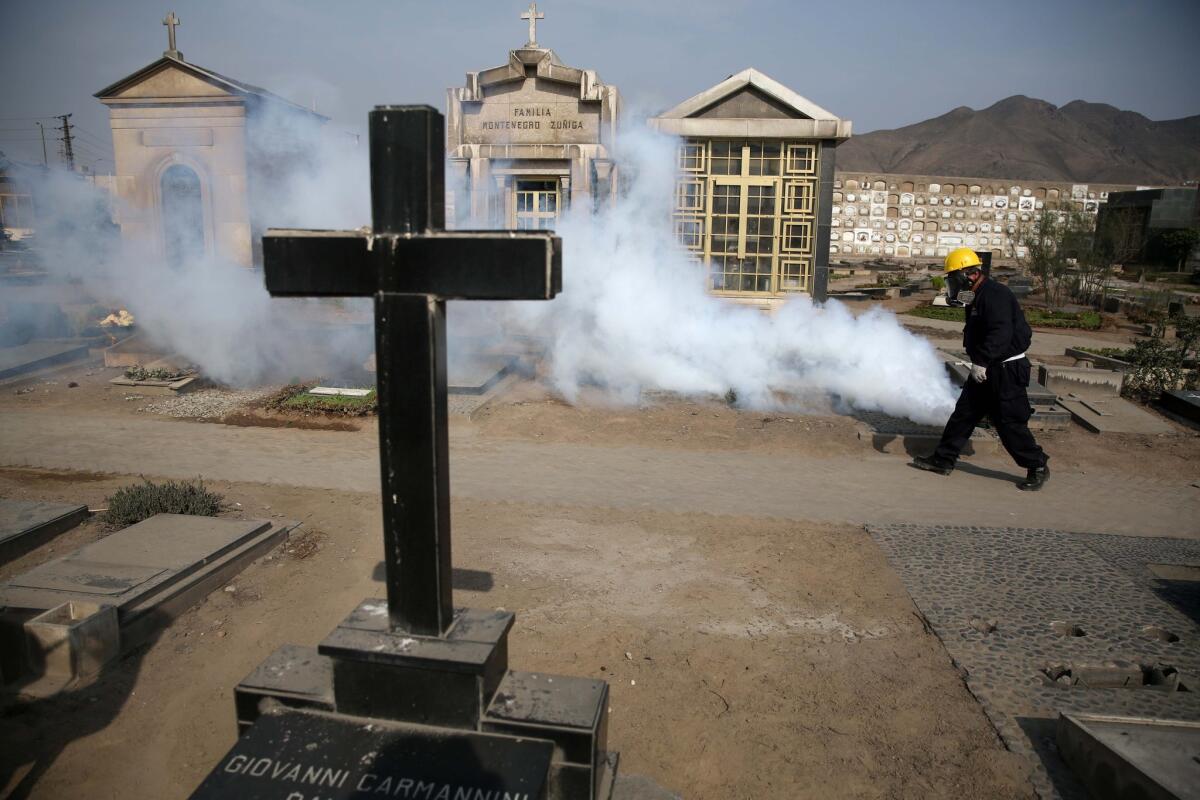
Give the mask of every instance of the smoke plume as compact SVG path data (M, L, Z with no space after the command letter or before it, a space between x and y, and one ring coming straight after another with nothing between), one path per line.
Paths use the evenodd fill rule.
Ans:
M450 316L452 336L457 322L486 316L501 321L500 335L533 336L548 343L543 373L564 399L578 401L584 387L598 389L616 402L637 403L649 390L701 397L735 392L740 406L755 408L818 408L832 400L838 410L877 410L927 423L944 422L954 402L954 391L931 345L906 331L891 313L877 309L855 316L837 301L818 306L799 295L770 315L707 294L703 267L688 258L673 238L669 215L674 183L674 140L628 124L618 157L627 179L620 201L596 213L577 207L564 215L558 228L564 242L564 292L553 302L455 305ZM207 256L168 268L161 255L146 248L100 247L107 197L74 176L52 173L39 179L44 259L54 272L80 280L100 302L128 307L149 339L199 366L207 376L236 386L314 376L370 380L360 367L374 347L369 300L321 301L270 299L260 272ZM293 126L289 139L257 132L277 131L279 126L263 125L248 129L250 168L259 227L357 227L369 221L367 150L329 132Z
M507 304L499 312L511 331L550 339L547 373L555 389L572 401L587 387L597 387L621 402L634 403L645 391L664 391L693 396L735 393L740 406L756 408L817 408L826 396L840 409L876 410L930 424L944 423L954 405L955 391L931 344L903 329L892 313L878 308L856 316L836 300L817 307L806 295L793 298L772 314L710 295L704 287L704 269L686 256L674 239L669 216L674 184L675 140L646 130L631 131L629 125L617 157L629 180L620 202L595 214L575 208L562 219L558 229L564 244L564 291L554 302Z

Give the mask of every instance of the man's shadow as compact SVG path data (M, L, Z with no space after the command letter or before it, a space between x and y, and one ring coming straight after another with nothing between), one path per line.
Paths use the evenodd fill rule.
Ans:
M1020 483L1024 476L1016 475L1009 473L983 467L960 460L955 464L955 470L982 477L1008 482L1016 485ZM910 462L908 466L914 469L920 469Z
M28 797L38 782L70 743L103 730L115 719L133 693L145 656L165 630L172 618L160 612L149 612L151 634L126 656L120 657L103 668L99 676L84 683L69 684L61 691L43 698L27 698L16 695L19 685L28 685L41 675L23 675L17 683L3 688L10 694L0 697L0 795L6 800L21 800ZM27 772L18 779L19 772L26 767Z

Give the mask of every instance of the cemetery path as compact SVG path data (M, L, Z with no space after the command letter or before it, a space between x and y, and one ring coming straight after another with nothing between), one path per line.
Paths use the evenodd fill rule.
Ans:
M694 450L482 438L474 430L456 430L451 437L454 496L478 500L766 517L823 522L935 524L1049 528L1097 532L1200 538L1200 495L1194 472L1173 477L1136 477L1104 467L1058 468L1044 492L1025 495L1014 488L1020 472L1003 454L971 457L948 479L906 467L907 457L867 452L824 456L739 450ZM7 411L0 420L0 464L174 478L203 477L207 479L374 493L379 485L374 431L340 432L241 427L136 417L102 417Z

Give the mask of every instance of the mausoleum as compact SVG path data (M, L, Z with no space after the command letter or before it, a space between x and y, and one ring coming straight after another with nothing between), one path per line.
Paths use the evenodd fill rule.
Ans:
M510 51L505 65L466 74L465 86L447 90L448 219L513 229L551 229L563 209L577 204L592 208L612 199L616 188L616 168L611 157L621 108L617 88L603 83L594 71L566 66L553 51L538 44L535 24L543 17L533 3L522 18L529 21L529 35L524 47Z
M831 206L836 146L850 137L851 125L755 69L745 69L650 120L652 128L681 137L677 153L678 178L674 211L675 232L683 245L709 269L709 289L719 294L767 301L801 291L823 299L827 281Z
M178 266L195 259L220 258L250 267L257 259L255 254L266 226L255 203L256 194L267 198L272 183L283 179L288 161L305 159L310 130L328 119L264 90L185 61L175 42L175 27L180 21L171 13L164 22L169 28L169 47L159 59L95 94L109 108L115 158L116 212L124 240L148 246L169 265ZM259 152L269 143L269 154Z

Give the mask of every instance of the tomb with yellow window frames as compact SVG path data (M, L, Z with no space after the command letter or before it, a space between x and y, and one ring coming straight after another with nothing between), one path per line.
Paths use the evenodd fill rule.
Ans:
M799 291L823 300L827 280L830 213L835 147L849 136L850 122L839 119L754 69L744 71L651 120L653 128L679 136L676 159L677 177L672 218L677 239L707 270L708 288L720 294L757 299L782 298Z

